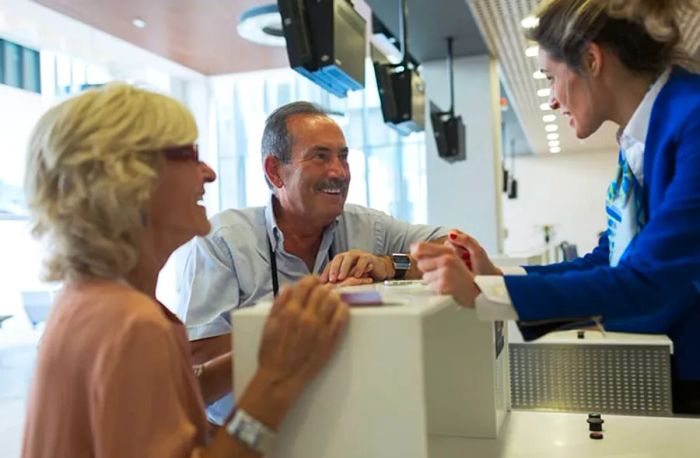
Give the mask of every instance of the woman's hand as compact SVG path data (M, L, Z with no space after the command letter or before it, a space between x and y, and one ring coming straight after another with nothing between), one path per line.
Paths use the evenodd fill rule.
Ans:
M472 272L476 275L503 275L502 271L492 263L483 247L479 244L477 240L467 234L455 229L449 232L448 237L444 244L455 251L455 253L465 261Z
M317 373L327 361L335 349L340 336L348 321L349 313L347 304L341 302L339 296L328 287L321 284L319 278L308 276L292 287L285 287L276 299L264 328L259 355L259 370L267 375L276 383L288 385L301 390Z
M434 291L439 294L452 295L457 302L466 307L474 308L474 301L480 292L478 287L473 280L473 274L466 265L464 258L460 258L451 247L422 242L412 246L411 255L417 262L417 266L423 274L423 280Z
M317 277L308 276L293 286L285 286L275 300L263 330L259 353L259 367L237 405L275 431L287 412L298 398L305 387L326 363L334 351L349 318L349 308L329 286L323 285Z

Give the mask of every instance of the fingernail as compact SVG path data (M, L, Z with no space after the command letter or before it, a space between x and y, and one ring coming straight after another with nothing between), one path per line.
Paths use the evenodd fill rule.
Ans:
M450 233L449 236L449 238L454 240L455 238L456 240L456 234L454 233Z
M462 258L465 260L470 260L470 256L468 252L465 252L462 254Z

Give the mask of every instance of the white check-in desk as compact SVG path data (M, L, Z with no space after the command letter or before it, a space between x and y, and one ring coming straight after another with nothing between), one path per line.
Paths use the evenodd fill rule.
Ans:
M450 297L434 295L424 286L414 282L396 286L372 285L351 290L379 289L386 305L375 307L352 307L349 327L333 358L306 390L285 420L279 432L272 458L343 458L378 457L428 458L428 435L435 434L459 437L496 438L508 410L507 343L502 326L497 329L492 322L477 321L474 311L461 308ZM262 302L258 306L234 312L234 390L237 398L256 370L260 334L271 304Z
M421 284L411 283L400 286L372 285L351 290L379 289L385 302L397 305L352 308L349 328L332 360L306 389L281 426L271 458L362 458L553 457L700 457L700 419L637 417L604 415L604 440L590 440L585 414L509 411L508 386L508 337L491 322L479 322L473 311L460 308L449 297L433 295ZM262 304L234 312L234 390L238 398L256 369L260 335L271 304Z

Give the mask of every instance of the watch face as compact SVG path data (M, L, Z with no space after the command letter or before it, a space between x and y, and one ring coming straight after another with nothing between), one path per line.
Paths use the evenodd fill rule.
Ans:
M392 260L394 264L396 269L408 270L411 264L410 257L406 254L396 253L392 255Z
M240 439L256 448L257 445L259 430L255 424L248 422L242 422L240 425Z

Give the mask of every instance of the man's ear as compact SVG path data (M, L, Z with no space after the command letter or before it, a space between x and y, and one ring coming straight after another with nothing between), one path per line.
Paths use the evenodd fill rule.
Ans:
M280 171L281 161L276 157L272 155L267 155L264 159L263 165L266 176L269 181L275 188L279 188L283 187L284 183L283 179L281 178Z
M602 71L604 58L604 53L602 47L598 44L594 42L589 42L582 56L584 68L589 75L594 77L599 75Z

